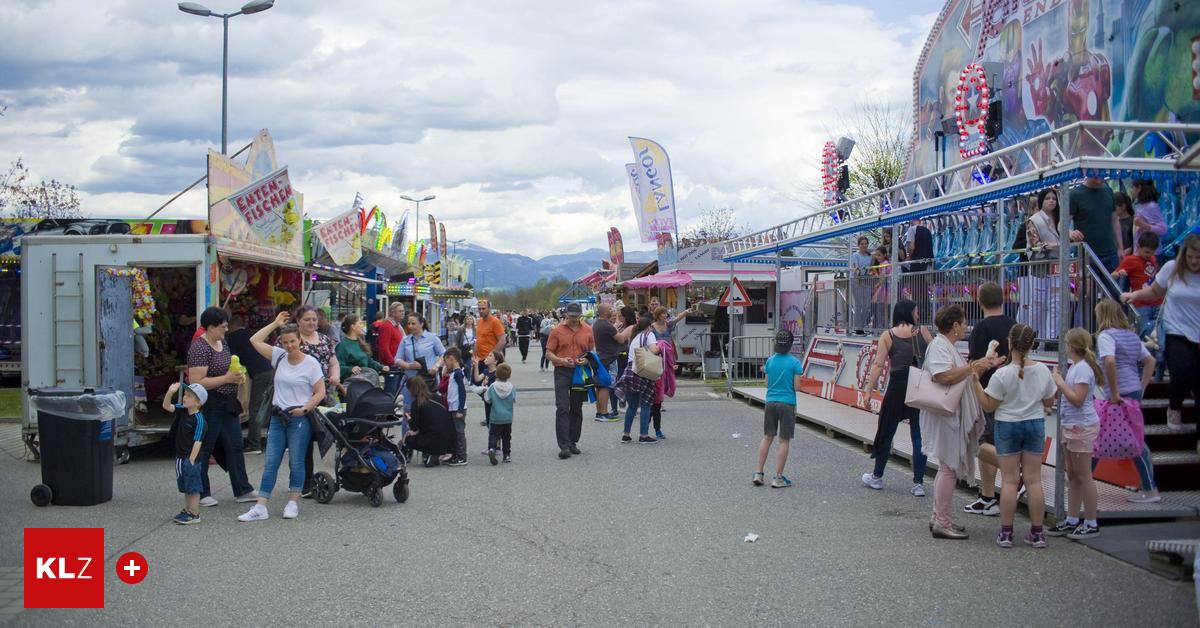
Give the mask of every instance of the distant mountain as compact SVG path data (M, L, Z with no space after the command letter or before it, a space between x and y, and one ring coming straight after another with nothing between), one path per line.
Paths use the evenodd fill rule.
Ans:
M550 255L536 260L524 255L497 251L467 242L457 246L457 254L473 261L471 283L483 288L502 290L533 286L539 279L561 277L572 280L600 267L601 260L608 258L608 251L596 248L574 253ZM655 258L655 251L625 251L626 262L645 263ZM480 273L478 269L486 269L487 273Z

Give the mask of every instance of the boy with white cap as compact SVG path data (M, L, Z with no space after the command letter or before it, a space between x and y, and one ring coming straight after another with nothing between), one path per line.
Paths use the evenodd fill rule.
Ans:
M207 400L208 394L204 387L199 384L190 384L183 389L182 403L172 403L172 399L180 389L180 383L175 383L170 386L163 400L163 409L169 412L176 412L176 423L174 427L176 462L175 467L178 491L185 495L184 509L173 518L174 523L185 525L200 522L199 505L202 488L200 465L208 461L197 461L207 429L206 421L200 409Z

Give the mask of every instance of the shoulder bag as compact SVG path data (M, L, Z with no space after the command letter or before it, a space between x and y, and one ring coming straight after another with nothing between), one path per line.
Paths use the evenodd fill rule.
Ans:
M642 332L641 342L643 343L634 350L634 373L647 380L656 381L663 375L663 364L662 357L651 352L650 347L646 343L646 337L649 331Z
M936 382L928 369L923 367L910 366L905 398L905 404L910 407L936 414L946 416L951 416L958 413L962 396L968 382L965 378L957 383L949 386Z

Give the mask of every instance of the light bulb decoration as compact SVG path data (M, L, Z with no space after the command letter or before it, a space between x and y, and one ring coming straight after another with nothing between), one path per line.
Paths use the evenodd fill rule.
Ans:
M986 73L981 65L976 63L968 63L961 73L955 91L955 115L959 137L959 149L961 158L965 160L986 153L988 149L986 137L986 129L990 99L990 89L987 82ZM972 106L972 95L975 95L974 106L978 115L973 118L968 117Z

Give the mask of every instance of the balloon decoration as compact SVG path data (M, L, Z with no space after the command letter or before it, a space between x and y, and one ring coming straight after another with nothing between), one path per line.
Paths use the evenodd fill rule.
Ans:
M987 82L986 73L981 65L976 63L968 63L960 74L956 89L955 100L955 114L959 138L960 157L965 160L985 153L988 149L986 138L986 129L990 99L990 90ZM974 104L977 111L977 118L967 118L971 107L970 96L973 92L979 94Z
M145 271L139 268L108 268L107 271L110 275L131 278L133 313L135 318L143 325L150 325L153 321L154 316L157 311L156 304L151 291L151 287Z
M821 174L824 205L828 207L838 203L838 193L837 184L842 162L837 152L835 144L830 141L824 144L821 160Z

